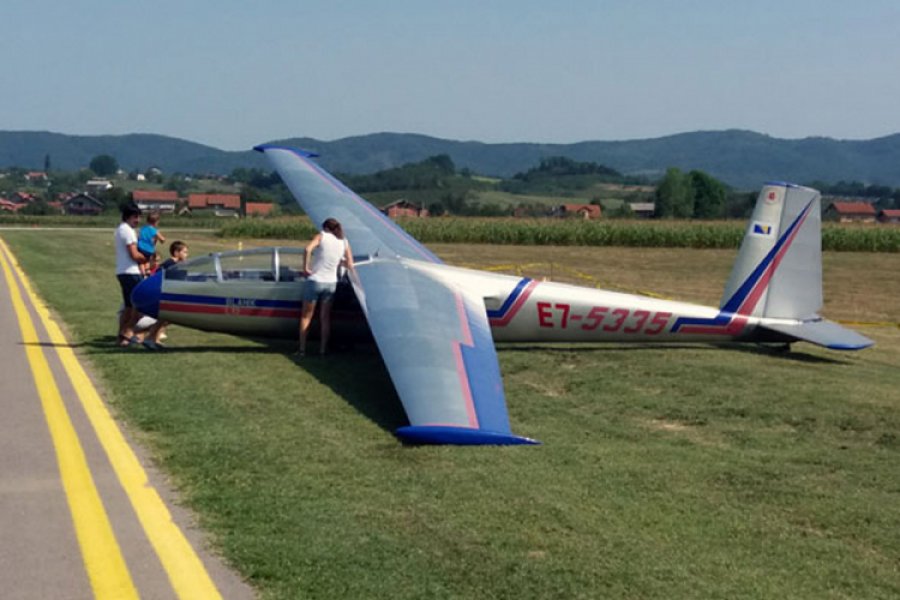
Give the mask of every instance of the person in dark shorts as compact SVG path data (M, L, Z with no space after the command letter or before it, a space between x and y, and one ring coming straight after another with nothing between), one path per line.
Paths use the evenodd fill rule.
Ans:
M333 297L337 286L339 269L341 265L350 270L354 268L352 253L349 242L345 239L341 224L334 218L324 220L321 233L317 234L307 246L303 259L303 272L306 279L304 283L299 338L299 347L296 354L300 356L305 355L307 337L317 304L321 304L320 313L321 336L319 350L320 354L324 354L330 337L330 320Z
M133 228L139 223L141 213L138 207L130 203L122 209L122 221L116 229L114 235L114 241L116 261L116 275L120 286L125 307L120 316L118 344L122 346L128 346L137 342L134 333L134 327L140 315L133 306L131 300L131 294L142 278L140 264L146 263L147 259L137 250L137 237Z

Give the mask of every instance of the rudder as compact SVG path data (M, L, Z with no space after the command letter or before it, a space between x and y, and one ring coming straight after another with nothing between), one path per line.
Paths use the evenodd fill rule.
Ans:
M722 298L720 307L723 311L759 317L802 319L814 317L822 305L821 228L820 192L813 189L786 183L768 183L762 189L759 196Z

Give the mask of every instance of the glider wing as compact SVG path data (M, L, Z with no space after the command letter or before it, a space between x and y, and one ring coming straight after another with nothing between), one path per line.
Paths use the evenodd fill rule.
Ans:
M300 150L265 144L255 149L265 153L302 207L317 225L330 216L339 220L355 254L369 256L372 260L360 261L352 278L353 286L411 425L397 430L399 438L413 443L488 444L525 444L537 442L511 433L497 357L483 298L436 275L440 260L401 228L311 160L315 155Z
M336 218L340 223L355 255L384 256L397 256L437 263L443 262L369 203L361 198L312 160L317 155L301 150L275 145L265 144L253 148L267 156L298 202L318 229L326 218Z
M375 339L410 422L410 426L401 428L395 433L403 440L418 443L484 444L521 444L535 442L511 434L498 362L483 299L445 282L413 264L402 260L375 260L358 267L354 284Z

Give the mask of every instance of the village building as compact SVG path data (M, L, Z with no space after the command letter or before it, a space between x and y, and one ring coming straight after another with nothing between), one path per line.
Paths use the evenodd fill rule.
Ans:
M602 209L600 205L590 204L574 204L571 203L559 205L554 207L551 214L554 216L565 218L578 218L586 220L592 220L601 218L602 214Z
M872 204L865 202L854 202L834 201L825 211L824 216L826 219L844 223L855 222L865 222L874 223L877 215L876 210Z
M900 209L884 209L879 212L877 219L879 222L889 224L900 224Z
M274 205L270 203L254 202L245 202L245 216L267 216L271 214Z
M155 212L166 213L174 213L179 200L177 191L163 190L134 190L132 193L132 200L143 213Z
M8 200L17 205L24 205L29 204L37 200L37 197L33 194L27 192L17 191L10 194Z
M33 171L26 174L25 176L26 180L33 183L36 182L44 182L48 181L48 175L44 172Z
M387 216L393 219L400 217L429 217L429 212L426 208L403 199L401 199L380 208L381 212Z
M91 195L86 193L79 193L68 197L58 203L61 207L62 212L67 215L84 215L95 216L100 214L104 208L104 203Z
M19 211L26 204L19 204L5 198L0 198L0 212L14 213Z
M187 207L191 214L212 214L218 217L236 217L240 216L241 204L240 194L189 194Z
M630 202L628 205L633 215L638 218L652 218L655 213L655 202Z
M104 192L113 188L113 184L108 179L90 179L85 184L85 189L86 193L94 195Z

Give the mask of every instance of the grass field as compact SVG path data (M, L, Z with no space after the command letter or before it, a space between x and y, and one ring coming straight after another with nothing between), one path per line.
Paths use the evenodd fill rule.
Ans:
M372 348L295 362L290 343L254 341L172 327L168 353L113 348L118 291L113 275L111 233L0 231L45 299L58 311L116 411L151 449L225 557L268 598L897 598L900 588L900 329L889 325L859 327L878 344L861 353L843 354L798 344L790 355L775 355L754 347L503 346L498 350L514 432L542 440L544 446L508 448L402 447L389 432L406 421L380 360ZM450 264L503 266L510 271L716 304L733 258L734 250L583 248L439 245L431 247ZM825 316L843 321L900 322L900 254L827 253L825 257ZM188 240L193 254L233 247L238 242L193 234Z

